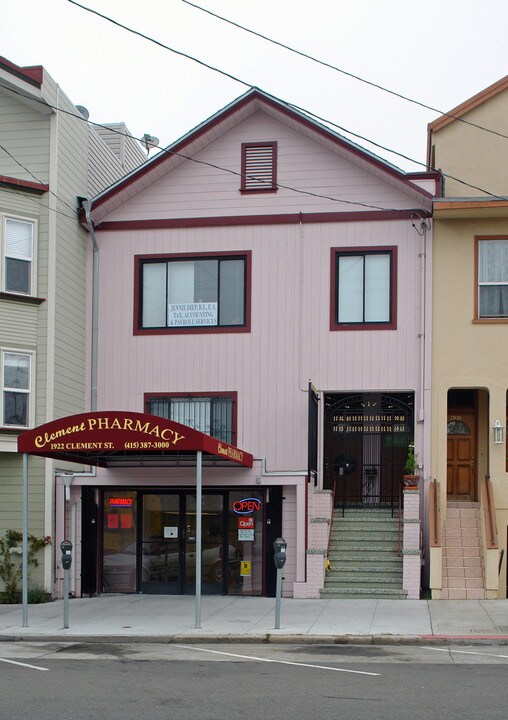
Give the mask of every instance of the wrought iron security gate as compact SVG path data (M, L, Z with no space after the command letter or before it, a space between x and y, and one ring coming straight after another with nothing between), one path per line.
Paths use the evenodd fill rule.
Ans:
M396 507L399 501L399 493L409 444L413 439L414 430L413 423L414 393L399 393L392 395L366 393L351 395L325 395L324 460L324 488L335 489L335 506Z

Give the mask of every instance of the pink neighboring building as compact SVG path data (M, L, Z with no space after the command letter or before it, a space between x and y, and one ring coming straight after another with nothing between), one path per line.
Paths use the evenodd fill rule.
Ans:
M253 89L94 199L90 208L100 261L98 279L98 354L91 356L97 410L152 413L188 425L253 454L253 469L207 460L203 470L203 592L271 596L275 588L272 541L281 534L289 544L282 591L287 596L318 597L323 581L333 492L337 507L396 507L408 443L414 440L423 479L428 465L429 347L427 329L432 244L429 219L438 176L434 173L406 174L268 94ZM77 592L193 593L195 572L195 468L182 460L100 468L93 474L75 474L71 488L78 541ZM57 533L64 535L72 512L67 504L68 514L57 513ZM64 508L64 489L58 480L57 508ZM92 278L93 246L89 243L89 270Z

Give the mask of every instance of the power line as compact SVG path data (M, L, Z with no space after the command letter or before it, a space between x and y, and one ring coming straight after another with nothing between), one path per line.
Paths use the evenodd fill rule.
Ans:
M408 97L400 93L368 80L351 72L345 70L281 42L216 13L187 0L180 0L184 3L196 9L249 33L302 57L354 79L365 84L421 107L451 118L476 128L493 134L503 138L508 139L508 135L502 133L441 110L417 100Z
M36 200L32 197L27 192L20 189L14 188L4 181L0 181L0 186L3 191L9 192L13 194L27 198L35 204L36 204L38 208L42 207L47 209L71 220L76 222L76 215L71 216L55 208L49 206L39 200Z
M35 180L40 184L44 184L39 178L24 165L4 146L0 143L0 148L15 162L24 170ZM71 211L76 212L77 208L73 207L50 189L48 188L49 193L51 194L58 200L68 207ZM29 199L35 203L51 210L54 209L49 207L42 204L30 197ZM67 217L72 217L55 209L54 211ZM26 191L22 193L26 196ZM20 189L16 192L22 192ZM7 183L2 183L3 186Z
M75 0L66 0L86 11L96 15L117 26L125 30L176 54L187 58L213 71L223 75L248 88L261 89L221 69L206 63L186 53L177 50L147 35L125 25L100 12L79 3ZM413 158L368 139L338 125L332 121L322 118L309 111L301 108L286 101L281 101L288 107L292 107L310 116L315 117L326 123L339 128L351 135L362 138L365 141L379 148L403 158L415 164L426 168L426 164ZM468 182L450 175L442 171L440 171L443 176L454 180L466 186L477 190L489 196L498 199L502 199L495 194Z
M298 189L288 185L284 185L278 182L276 186L296 193L324 199L339 203L363 207L371 209L384 211L397 210L394 208L388 208L357 201L352 201L317 193L307 190ZM137 140L141 143L141 139L106 125L87 120L83 116L52 105L45 101L33 98L35 101L45 105L45 106L70 116L78 120L122 136ZM189 155L157 145L155 147L164 153L187 160L224 172L237 176L241 178L242 174L241 172L206 161L195 158ZM263 180L254 176L246 175L246 179L254 179L260 182L265 182L271 186L271 182ZM8 88L4 88L15 94L22 96L22 93Z

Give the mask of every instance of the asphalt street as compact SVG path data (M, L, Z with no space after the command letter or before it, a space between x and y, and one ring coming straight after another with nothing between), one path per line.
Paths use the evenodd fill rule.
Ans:
M178 720L230 720L256 718L307 720L312 717L328 720L340 716L349 720L395 720L410 717L416 720L439 716L454 720L482 717L495 720L506 717L508 650L501 646L434 646L263 645L241 644L203 645L122 643L0 642L0 719L23 720L34 717L40 720L134 720L166 717Z

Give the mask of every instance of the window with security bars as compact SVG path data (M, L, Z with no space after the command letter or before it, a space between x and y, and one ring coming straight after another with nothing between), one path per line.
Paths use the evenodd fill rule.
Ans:
M241 192L273 192L277 190L277 179L276 175L277 155L277 142L261 142L257 143L242 143Z
M236 436L234 418L235 397L233 393L229 394L207 395L159 395L146 397L146 412L175 421L211 436L226 443L234 444Z
M29 295L33 294L33 271L35 222L11 217L3 217L3 270L2 291Z

